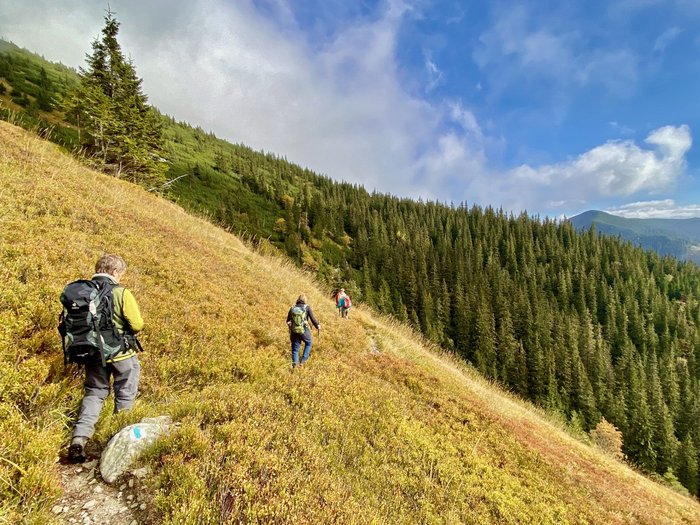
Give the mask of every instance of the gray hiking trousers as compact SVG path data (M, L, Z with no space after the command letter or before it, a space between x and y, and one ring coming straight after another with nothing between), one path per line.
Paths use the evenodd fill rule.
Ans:
M115 401L114 412L131 409L137 394L140 375L140 364L136 355L127 359L113 363L107 363L105 368L101 364L85 365L85 395L83 399L78 420L73 432L73 437L79 436L88 438L92 437L97 422L104 402L110 391L110 378L113 378Z

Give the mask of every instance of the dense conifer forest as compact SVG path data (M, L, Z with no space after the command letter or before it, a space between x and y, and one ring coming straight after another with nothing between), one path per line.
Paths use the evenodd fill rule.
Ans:
M425 337L471 362L480 372L535 403L562 414L581 431L592 431L604 418L623 433L623 453L642 470L678 480L693 494L698 495L698 468L700 441L700 270L695 264L661 256L591 231L579 233L568 223L465 204L455 205L415 201L369 192L355 185L337 182L275 156L223 141L212 134L163 116L164 155L168 162L167 183L149 189L165 193L185 207L205 214L221 225L244 234L262 249L283 252L326 282L330 290L343 284L354 299L415 326ZM76 82L75 74L4 42L0 48L0 109L4 117L29 127L49 130L49 137L70 149L77 145L77 122L66 122L60 100Z

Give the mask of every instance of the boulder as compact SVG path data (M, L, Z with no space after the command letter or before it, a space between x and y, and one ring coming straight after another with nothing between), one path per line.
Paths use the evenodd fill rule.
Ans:
M143 450L153 443L161 436L168 432L172 425L172 420L168 415L151 418L143 418L140 423L127 426L112 437L102 454L100 462L100 472L105 482L110 484L115 481L130 468L134 461Z

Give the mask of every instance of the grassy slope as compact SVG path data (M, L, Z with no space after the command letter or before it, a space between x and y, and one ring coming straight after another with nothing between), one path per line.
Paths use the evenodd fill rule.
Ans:
M154 520L166 523L262 522L266 523L700 523L700 504L655 484L567 436L530 407L499 392L454 361L420 345L411 332L357 309L348 323L337 319L332 302L304 275L283 261L252 253L233 236L136 187L84 169L57 148L0 121L0 493L0 521L41 523L53 520L48 509L60 492L55 458L66 442L81 394L79 374L64 375L55 326L58 293L64 283L89 273L97 255L105 250L121 253L130 265L125 284L134 290L147 320L141 399L133 412L111 417L106 409L95 437L102 444L119 427L148 415L168 413L183 423L177 431L154 448L146 459L153 468ZM290 302L305 290L325 329L307 370L290 373L285 318Z
M315 186L324 178L293 165L239 144L233 144L195 127L162 115L165 157L169 160L168 180L177 180L168 189L169 197L191 212L205 215L218 224L226 225L230 230L260 239L265 239L284 251L285 237L274 229L275 221L286 214L280 198L284 193L297 198L300 189L311 179ZM32 52L0 39L0 64L6 54L14 59L12 82L3 77L0 66L0 83L9 88L5 95L0 95L0 118L30 130L40 129L45 137L71 151L79 147L78 129L67 123L60 109L60 99L79 81L78 72L61 64L50 62ZM336 266L345 266L343 252L347 252L335 239L317 233L317 239L303 247L305 267L317 269L321 260ZM53 94L54 107L52 112L41 111L36 104L42 67L49 77ZM24 92L29 108L16 103ZM255 186L243 179L254 176L259 183ZM282 178L272 172L286 172L286 177Z

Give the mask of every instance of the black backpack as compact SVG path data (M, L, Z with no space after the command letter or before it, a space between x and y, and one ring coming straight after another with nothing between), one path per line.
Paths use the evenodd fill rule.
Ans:
M101 363L104 367L107 360L129 349L131 345L127 341L118 331L113 321L113 290L116 285L107 281L79 280L66 285L60 297L64 309L59 317L58 330L62 337L64 356L64 363L72 362L81 365Z

